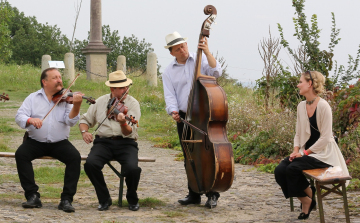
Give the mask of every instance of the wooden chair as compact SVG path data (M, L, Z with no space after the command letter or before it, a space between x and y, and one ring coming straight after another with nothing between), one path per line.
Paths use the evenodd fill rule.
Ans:
M320 169L303 170L303 174L310 179L311 185L314 185L314 181L315 183L317 196L320 218L320 223L325 223L323 205L322 201L324 197L332 193L338 194L343 197L344 209L345 211L346 223L350 223L349 211L348 206L346 190L345 182L352 179L350 176L335 177L331 177L322 179L321 176L328 168L322 168ZM294 211L293 199L291 196L290 203L291 211ZM332 185L329 187L324 185Z

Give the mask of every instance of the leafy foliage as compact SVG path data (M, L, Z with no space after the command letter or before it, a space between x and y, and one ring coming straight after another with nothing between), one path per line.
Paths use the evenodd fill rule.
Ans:
M339 65L341 66L337 67L337 63L335 61L335 71L334 75L333 80L335 86L345 87L349 84L348 83L355 79L359 79L360 77L360 70L357 70L359 66L360 58L360 44L358 50L356 59L354 59L354 57L350 55L348 55L349 59L348 60L348 66L346 69L344 65Z
M334 48L340 40L338 37L340 30L336 28L335 17L334 13L332 13L332 27L331 31L330 42L328 50L321 50L319 47L320 43L318 40L320 37L320 33L321 31L318 26L317 18L316 14L312 15L311 20L311 25L306 22L307 17L303 11L305 6L304 5L305 0L293 0L293 6L295 9L295 13L296 17L293 20L295 27L295 31L294 35L300 42L301 46L303 46L307 56L308 56L308 60L304 61L300 60L294 52L289 46L289 43L284 39L283 29L279 23L278 28L280 33L281 39L281 43L289 52L293 56L296 61L302 65L307 70L315 70L321 72L328 79L330 69L331 71L333 64L332 59L334 55L333 52ZM329 79L326 80L329 82Z
M7 61L12 55L12 51L10 48L11 39L10 36L10 31L8 25L8 23L13 16L14 14L8 6L8 5L2 2L0 4L0 62L3 61Z
M298 92L296 87L299 81L300 76L296 75L293 75L280 64L278 64L279 68L282 72L277 74L279 75L274 76L269 83L267 81L266 77L264 76L256 81L256 85L255 89L257 94L265 95L266 85L268 83L270 88L276 90L277 93L275 98L279 98L281 103L282 107L286 107L292 109L296 109L297 105L303 98Z
M102 33L104 45L113 50L107 55L107 62L109 71L116 71L117 57L123 54L126 58L126 64L128 69L139 69L145 70L146 68L147 54L153 51L152 44L145 42L145 39L140 40L133 35L130 37L123 37L122 41L118 30L111 31L110 26L108 25L102 25ZM86 56L82 54L81 50L87 46L90 38L90 32L87 40L81 40L75 39L74 43L74 47L75 63L79 69L86 69Z
M278 29L280 33L281 40L280 44L288 51L294 63L294 73L290 72L288 67L283 67L279 60L278 63L273 65L280 71L270 80L262 78L257 81L257 89L261 94L265 94L265 89L270 86L270 88L276 89L278 93L277 96L283 105L292 109L296 108L297 104L303 98L298 94L296 86L299 78L298 74L306 70L315 70L321 72L326 78L326 87L331 90L334 84L329 77L329 71L331 71L333 66L333 50L340 40L338 37L340 30L336 28L335 16L332 12L332 25L328 50L321 50L319 41L321 29L318 27L317 16L316 14L312 15L310 23L307 22L307 18L304 12L304 4L305 0L293 0L293 6L295 9L295 17L292 19L295 27L295 31L294 35L301 45L297 51L290 48L289 43L284 36L284 31L281 25L278 23ZM270 67L266 69L273 69Z
M341 90L336 89L332 98L332 102L334 113L334 130L342 136L346 131L350 131L357 128L359 124L360 118L360 80L354 85L349 85L348 87Z
M11 38L10 49L12 50L13 54L9 61L18 64L24 64L28 63L37 66L41 64L41 57L46 54L50 54L53 60L63 60L65 54L69 48L69 41L67 37L61 33L60 29L56 26L51 26L47 24L42 24L37 22L36 17L27 17L15 7L11 7L9 3L5 2L4 4L15 14L10 20L8 24Z
M234 157L237 157L235 161L244 164L254 164L260 159L263 157L274 158L274 159L288 155L289 151L288 148L290 147L287 145L281 145L277 139L273 136L276 130L274 129L268 132L266 131L261 131L255 138L251 139L251 137L242 137L244 136L239 137L240 140L233 144L234 152Z

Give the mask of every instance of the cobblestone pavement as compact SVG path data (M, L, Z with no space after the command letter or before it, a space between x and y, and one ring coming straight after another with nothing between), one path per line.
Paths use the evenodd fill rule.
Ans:
M153 197L164 201L165 205L152 208L146 207L140 207L139 211L135 212L129 210L125 207L111 206L110 210L101 212L96 209L98 204L93 187L79 188L72 205L77 209L75 213L66 213L57 209L59 199L42 199L43 207L36 209L23 209L20 204L24 201L22 188L19 183L7 182L0 183L0 194L13 193L18 194L17 198L1 198L0 203L0 222L7 222L241 222L245 223L260 222L298 222L297 217L300 212L298 201L293 202L296 208L295 212L290 212L289 200L284 199L283 195L272 174L261 173L251 166L235 164L235 178L232 186L227 192L221 193L217 208L211 209L203 207L207 197L203 196L200 205L194 205L182 206L176 201L186 195L187 182L183 162L174 161L175 156L178 152L173 150L156 148L146 141L139 141L139 156L156 157L156 163L139 163L142 169L141 179L138 192L139 198ZM345 222L345 218L341 198L337 196L331 196L324 201L325 217L327 223L338 222ZM113 201L117 200L119 180L108 166L103 169ZM360 191L348 192L348 200L353 207L357 205L357 211L351 210L351 222L360 223L359 205L360 201ZM16 174L15 160L6 158L0 158L0 174ZM78 148L81 154L88 155L89 146L80 141L73 141L74 145ZM306 222L313 223L320 221L318 211L313 211ZM56 165L56 161L35 160L34 166ZM40 193L44 192L40 185ZM116 168L120 166L115 163Z

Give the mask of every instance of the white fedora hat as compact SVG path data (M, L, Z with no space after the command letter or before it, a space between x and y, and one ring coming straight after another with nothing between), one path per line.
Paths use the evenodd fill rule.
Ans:
M125 87L130 85L131 83L132 85L132 80L126 77L126 76L122 70L118 70L109 74L109 80L105 82L106 85L110 87Z
M172 33L167 35L165 38L167 45L163 47L166 49L167 49L173 46L186 42L188 38L183 38L179 33L175 31L175 32Z

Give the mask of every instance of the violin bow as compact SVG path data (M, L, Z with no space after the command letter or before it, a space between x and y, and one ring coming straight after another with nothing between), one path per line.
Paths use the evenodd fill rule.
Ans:
M92 135L96 134L96 133L101 126L107 118L109 118L112 113L117 106L129 91L131 86L132 85L130 85L127 90L117 102L115 103L114 104L111 108L109 113L102 121L94 131L92 134Z
M80 75L80 73L77 74L77 75L68 87L63 93L56 103L54 105L50 110L45 116L42 120L43 122L55 107L61 100L64 95L68 92L70 88L74 83L76 80Z

